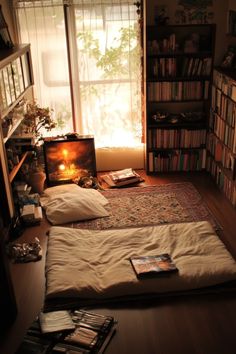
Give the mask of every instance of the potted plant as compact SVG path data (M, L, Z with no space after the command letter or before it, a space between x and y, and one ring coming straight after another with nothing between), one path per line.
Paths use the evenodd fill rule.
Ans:
M24 131L27 133L31 133L38 141L42 139L43 135L43 130L50 131L56 127L56 123L53 118L52 115L53 110L48 107L44 108L40 107L34 100L34 102L26 104L26 112L24 115ZM33 192L41 194L43 192L45 180L46 178L44 170L44 164L41 163L42 157L42 151L41 147L39 143L37 143L34 149L35 150L32 157L31 161L25 165L25 171L26 179L29 184L32 188Z
M42 132L45 128L46 131L50 131L54 128L56 127L56 123L53 118L52 116L53 110L48 107L44 108L40 107L34 100L34 102L26 104L26 112L24 115L24 122L23 122L25 129L27 133L32 133L35 137L42 138Z

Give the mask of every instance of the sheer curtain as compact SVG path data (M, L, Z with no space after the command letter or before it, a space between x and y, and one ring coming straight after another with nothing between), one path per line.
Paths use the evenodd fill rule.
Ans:
M55 117L58 123L58 129L52 132L56 135L66 133L73 130L71 95L69 82L69 78L66 34L64 14L63 0L53 0L41 1L35 0L33 1L15 1L16 16L20 41L22 43L30 43L32 56L35 87L35 98L43 108L48 106L54 110Z
M139 19L136 6L129 0L74 0L68 1L58 0L16 1L16 11L19 27L21 42L30 42L32 47L32 53L36 87L36 96L41 105L48 105L54 109L59 128L64 133L74 130L81 134L94 134L98 169L103 170L128 167L143 168L144 160L143 146L141 142L142 131L141 120L141 55Z

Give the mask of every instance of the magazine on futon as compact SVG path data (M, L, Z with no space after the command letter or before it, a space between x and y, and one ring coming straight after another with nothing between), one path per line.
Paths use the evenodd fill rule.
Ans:
M158 275L167 275L170 273L178 271L178 270L170 255L166 253L165 254L146 256L138 256L132 257L131 256L130 261L137 277L140 278L150 277Z

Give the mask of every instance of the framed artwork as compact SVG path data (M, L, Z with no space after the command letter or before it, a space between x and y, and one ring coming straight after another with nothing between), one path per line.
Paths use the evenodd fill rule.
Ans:
M45 165L46 179L47 186L69 183L81 177L96 177L96 164L95 155L94 138L90 136L82 136L75 139L55 139L49 140L45 139L43 144Z

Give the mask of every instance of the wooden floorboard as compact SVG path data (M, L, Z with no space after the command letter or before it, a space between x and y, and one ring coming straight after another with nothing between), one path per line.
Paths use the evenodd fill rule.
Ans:
M112 315L118 320L117 332L106 350L106 354L173 354L236 354L236 296L235 291L227 293L222 293L195 295L185 295L146 301L140 301L94 309L98 312ZM5 354L14 354L27 328L36 316L43 304L44 284L44 264L47 240L46 232L50 226L45 220L41 225L27 229L23 236L20 240L32 240L35 236L39 237L44 251L44 258L39 262L24 264L11 264L11 268L18 307L18 316L11 328L1 334L0 353ZM236 234L235 229L236 211L215 185L211 177L205 173L177 173L154 176L147 176L144 171L138 171L145 180L145 184L150 185L188 181L193 183L216 218L223 228L222 238L228 248L236 258Z

